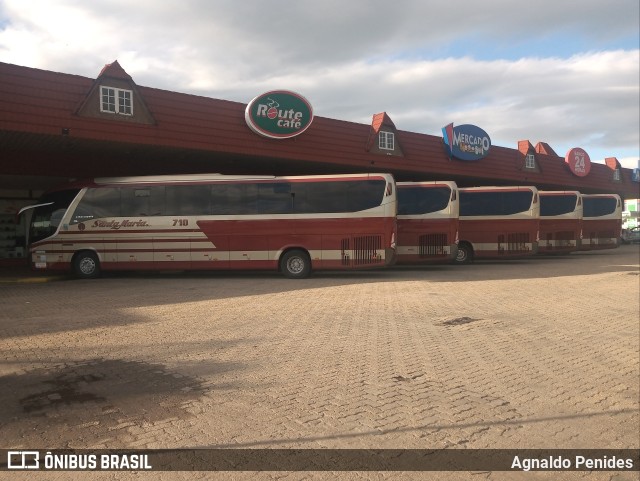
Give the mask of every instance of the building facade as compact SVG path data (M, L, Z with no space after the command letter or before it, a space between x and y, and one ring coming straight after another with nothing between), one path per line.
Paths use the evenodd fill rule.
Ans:
M559 157L547 143L519 140L513 148L494 146L469 126L446 126L442 137L399 130L385 112L373 114L371 125L313 116L311 107L305 99L291 92L269 92L248 104L179 93L138 85L116 61L105 66L96 79L0 63L0 258L19 245L20 227L16 230L13 220L16 209L32 202L45 190L71 179L111 176L206 173L289 175L333 173L390 172L399 180L452 180L463 186L500 185L533 185L546 190L578 190L585 193L618 193L624 198L638 198L638 183L631 170L622 168L616 158L607 158L605 164L585 164L580 152L574 152L575 160ZM460 157L477 155L469 161ZM294 100L293 108L284 104ZM281 127L271 129L270 122Z

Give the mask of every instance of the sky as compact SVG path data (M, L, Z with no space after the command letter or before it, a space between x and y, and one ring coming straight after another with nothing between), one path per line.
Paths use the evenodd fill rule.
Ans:
M516 148L519 140L548 143L561 157L572 147L582 147L595 163L614 156L626 167L637 168L640 155L640 9L638 0L538 0L534 2L453 0L436 2L427 0L268 0L136 0L0 0L0 62L96 78L104 65L117 60L138 85L246 103L259 94L274 89L292 90L308 98L316 116L370 124L374 113L386 111L398 129L440 136L443 125L476 124L488 133L494 145Z

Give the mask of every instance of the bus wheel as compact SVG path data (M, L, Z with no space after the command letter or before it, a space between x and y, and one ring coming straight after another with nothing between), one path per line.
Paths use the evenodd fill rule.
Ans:
M286 252L282 257L280 263L281 270L287 278L298 279L307 278L311 271L311 261L309 255L303 250L294 249Z
M100 264L97 255L91 251L81 251L74 256L73 261L73 271L77 277L85 279L95 278L99 276L100 272Z
M458 249L456 257L454 261L455 264L468 264L472 260L473 256L473 250L470 244L466 243L461 243L458 245Z

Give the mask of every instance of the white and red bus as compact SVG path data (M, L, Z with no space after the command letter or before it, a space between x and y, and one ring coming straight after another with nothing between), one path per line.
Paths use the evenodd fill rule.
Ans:
M401 182L397 184L398 210L397 264L410 264L443 262L453 260L457 253L459 204L458 203L458 189L456 183L451 181L433 181L429 182Z
M538 249L538 254L555 254L568 253L579 250L581 246L583 209L581 192L575 191L539 191L540 207L540 237Z
M394 179L391 174L358 174L319 176L268 177L201 175L113 178L103 178L46 194L33 209L30 224L30 250L34 269L71 270L81 278L97 277L102 270L270 269L279 270L289 278L307 277L312 269L345 269L385 266L395 261L395 247L397 203Z
M538 247L540 213L537 188L531 186L512 186L508 187L485 187L459 188L460 203L458 252L454 262L460 264L467 263L476 258L497 258L518 257L536 254Z
M620 197L616 194L582 194L583 210L583 237L581 250L611 249L619 246L622 227L622 202Z

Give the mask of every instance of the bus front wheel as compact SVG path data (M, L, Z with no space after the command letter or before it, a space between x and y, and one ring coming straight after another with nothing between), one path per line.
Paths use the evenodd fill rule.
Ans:
M300 279L308 277L311 271L311 261L309 256L304 250L295 249L286 252L282 257L280 265L282 273L288 278L295 279Z
M473 250L470 244L466 243L459 243L457 254L454 260L454 264L468 264L473 258Z
M100 273L100 263L97 255L91 251L81 251L75 255L72 262L74 274L78 277L84 279L89 279L98 277Z

